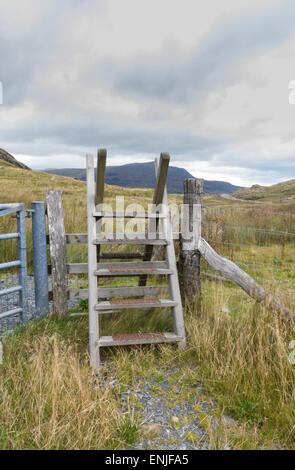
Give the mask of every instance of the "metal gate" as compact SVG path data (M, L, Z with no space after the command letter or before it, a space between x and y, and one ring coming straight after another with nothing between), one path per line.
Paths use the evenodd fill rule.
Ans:
M8 216L14 214L17 220L17 233L0 233L0 241L12 239L17 239L17 248L18 258L8 262L0 263L0 275L3 270L9 269L14 267L18 267L18 285L14 285L13 287L5 287L0 289L0 302L4 296L10 296L18 292L18 305L3 311L1 307L0 312L0 320L7 319L18 318L21 322L25 322L27 314L27 307L28 303L27 298L27 288L26 284L27 278L27 265L26 242L26 213L25 204L21 203L15 203L13 204L0 204L0 217ZM6 305L10 305L8 301Z

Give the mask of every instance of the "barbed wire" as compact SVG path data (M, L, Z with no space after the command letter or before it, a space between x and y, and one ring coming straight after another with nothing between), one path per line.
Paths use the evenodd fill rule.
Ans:
M260 233L265 233L271 235L283 235L295 237L295 233L291 232L281 231L270 229L260 229L255 227L237 226L233 226L212 221L210 222L202 221L202 225L211 225L213 224L220 227L229 229L240 230L246 230L255 232Z
M205 209L209 211L212 210L212 211L216 211L221 210L219 211L228 210L239 212L243 212L260 213L269 215L273 215L287 217L295 217L295 214L292 213L276 212L262 210L249 208L237 208L230 206L219 206L215 207L201 206Z

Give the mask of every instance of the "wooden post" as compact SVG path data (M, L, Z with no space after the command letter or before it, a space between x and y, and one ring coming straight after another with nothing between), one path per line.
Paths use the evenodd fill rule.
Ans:
M99 348L96 343L99 335L99 327L98 314L95 309L95 305L97 302L97 280L93 272L97 269L97 259L96 246L93 242L96 237L96 223L93 214L95 207L94 167L94 157L88 153L86 157L87 179L87 218L88 240L88 294L89 292L88 300L89 322L89 341L90 357L91 363L95 371L99 372Z
M97 153L97 160L96 181L95 204L97 211L102 211L102 206L104 197L105 181L106 163L107 153L107 149L99 149ZM102 222L102 218L98 218L96 222L96 233L99 234L101 233ZM97 246L97 261L101 260L100 259L100 245Z
M60 316L67 314L67 278L66 255L66 237L64 223L64 219L62 203L62 190L50 190L46 192L47 212L49 236L52 281L53 299L53 312Z
M204 180L200 179L190 178L184 180L184 199L180 244L179 271L182 297L185 302L190 302L201 296L200 258L200 254L198 250L198 245L201 234L201 209Z
M96 206L103 203L104 194L105 182L106 163L107 151L106 149L99 149L97 153L97 162L96 181L96 185L95 204Z

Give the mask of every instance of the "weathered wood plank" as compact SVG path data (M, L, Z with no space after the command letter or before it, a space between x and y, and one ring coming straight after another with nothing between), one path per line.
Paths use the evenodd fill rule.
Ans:
M132 218L147 219L152 218L156 219L160 219L166 217L162 214L156 213L151 213L145 212L147 213L139 213L135 211L136 212L94 212L93 216L97 218Z
M115 268L122 269L127 268L125 272L131 272L129 268L133 268L136 270L140 269L144 271L146 269L153 269L159 273L161 272L156 270L163 270L164 275L168 269L167 263L164 261L157 261L153 262L139 262L131 263L133 262L115 263L97 263L97 270L106 270L110 268ZM66 270L67 274L82 274L88 272L88 263L66 263ZM48 264L48 273L51 274L52 272L52 266ZM114 272L113 276L116 276L115 270Z
M67 311L67 283L66 260L66 240L64 224L64 219L62 203L62 191L58 190L46 191L47 213L50 245L50 253L52 277L53 299L53 311L60 316L63 316Z
M94 271L95 275L103 277L107 276L110 277L125 277L134 276L132 277L139 276L144 274L155 275L167 275L172 273L172 270L167 268L153 268L143 267L131 268L133 267L126 268L122 267L122 268L101 268ZM124 264L126 263L121 263Z
M106 310L104 311L111 310L131 309L136 308L136 309L155 308L174 307L176 306L176 302L169 299L146 299L127 299L123 302L121 301L115 302L117 301L102 301L98 303L95 307L97 311Z
M66 234L66 243L69 244L87 244L88 238L87 234ZM49 234L48 236L47 234L46 239L47 244L49 244Z
M147 243L150 245L167 245L168 241L163 239L159 239L139 238L127 238L122 235L118 235L118 237L123 237L121 238L106 238L94 239L93 242L94 244L107 245L121 244L128 245L146 245Z
M103 252L105 253L100 253L99 259L142 259L143 257L143 253L141 252Z
M288 318L294 316L292 311L285 307L278 298L269 293L250 276L234 263L216 253L214 249L202 238L200 238L198 247L201 254L211 267L227 278L233 281L238 285L250 296L260 303L264 303L268 307L272 308L277 314Z
M66 270L67 274L80 274L87 273L88 271L88 263L66 263ZM48 265L48 274L52 274L52 265Z
M169 288L166 284L161 286L145 286L143 287L135 286L100 288L97 289L97 298L104 299L108 298L125 297L153 296L158 295L165 295L169 293ZM68 290L68 298L72 300L83 299L88 299L88 289L78 289L74 288Z
M170 269L172 270L172 274L168 277L170 292L171 299L177 303L173 309L174 331L177 336L181 338L179 345L183 350L186 346L186 337L184 323L182 306L182 302L179 283L176 263L175 250L173 240L173 235L172 226L170 220L169 215L163 222L163 230L167 235L168 241L170 241L169 245L167 245L166 250L167 261ZM163 203L168 211L168 197L167 190L165 185L163 197ZM158 163L156 159L155 164L155 168L157 172L158 169Z
M156 183L155 190L153 198L153 204L158 205L162 203L165 189L168 172L170 157L169 153L163 152L162 152L160 156L159 166L158 169L156 177Z
M88 263L67 263L67 270L68 274L80 274L87 273L88 271Z
M94 217L92 215L94 211L95 203L94 172L94 161L93 156L88 154L86 158L87 178L87 230L89 235L88 238L88 283L89 293L88 300L89 322L89 336L90 358L92 366L97 373L99 372L99 364L100 362L99 349L96 345L99 335L99 325L97 312L95 310L97 287L97 280L93 273L96 267L97 259L96 247L91 242L96 236L96 225Z
M97 265L97 269L119 268L156 268L154 269L163 268L168 268L167 262L165 261L154 261L146 262L141 261L137 262L108 262L98 263Z
M154 296L160 294L164 295L169 293L169 288L165 285L161 286L144 286L142 287L138 286L114 287L109 287L99 288L97 292L98 298L126 297L139 296Z
M98 149L97 156L97 160L96 181L95 204L96 206L102 204L103 202L104 197L105 179L106 165L107 151L106 149Z
M86 234L67 234L66 236L66 240L67 244L87 244L88 242L88 235Z
M135 345L155 343L182 342L182 338L173 333L150 333L146 334L132 334L108 336L102 336L98 342L98 346L102 347L109 346L114 346Z
M106 167L107 149L99 149L97 153L97 161L96 182L95 205L95 209L93 213L100 210L102 206L104 198L105 180ZM96 220L96 233L101 233L102 223L102 219L100 218ZM97 261L99 260L99 256L101 248L99 244L96 248Z
M153 204L156 206L162 204L168 172L170 157L169 153L161 152L158 170L156 173L156 184L154 193L153 198ZM145 248L144 261L148 261L151 259L153 251L153 244L148 244ZM139 280L139 286L143 286L146 285L147 279L147 275L142 275ZM153 221L150 221L148 230L149 232L154 229L154 225ZM156 219L156 225L155 230L159 229L158 228L158 219Z

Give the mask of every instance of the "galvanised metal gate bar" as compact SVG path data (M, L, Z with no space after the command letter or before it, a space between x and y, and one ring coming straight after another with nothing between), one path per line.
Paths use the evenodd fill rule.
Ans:
M34 316L41 317L49 312L48 289L48 277L47 254L46 227L45 202L32 202L31 205L32 221L33 254L34 270L35 300L35 307Z
M22 321L25 322L28 313L27 310L27 291L26 287L27 273L26 237L26 226L25 221L26 215L25 204L21 203L19 204L13 203L15 204L0 204L0 216L4 216L16 213L17 221L17 233L0 234L0 240L17 239L18 241L18 260L4 263L0 263L0 270L7 269L13 267L18 267L19 271L19 285L17 286L0 290L0 296L8 295L19 291L19 307L0 313L0 319L19 314Z

